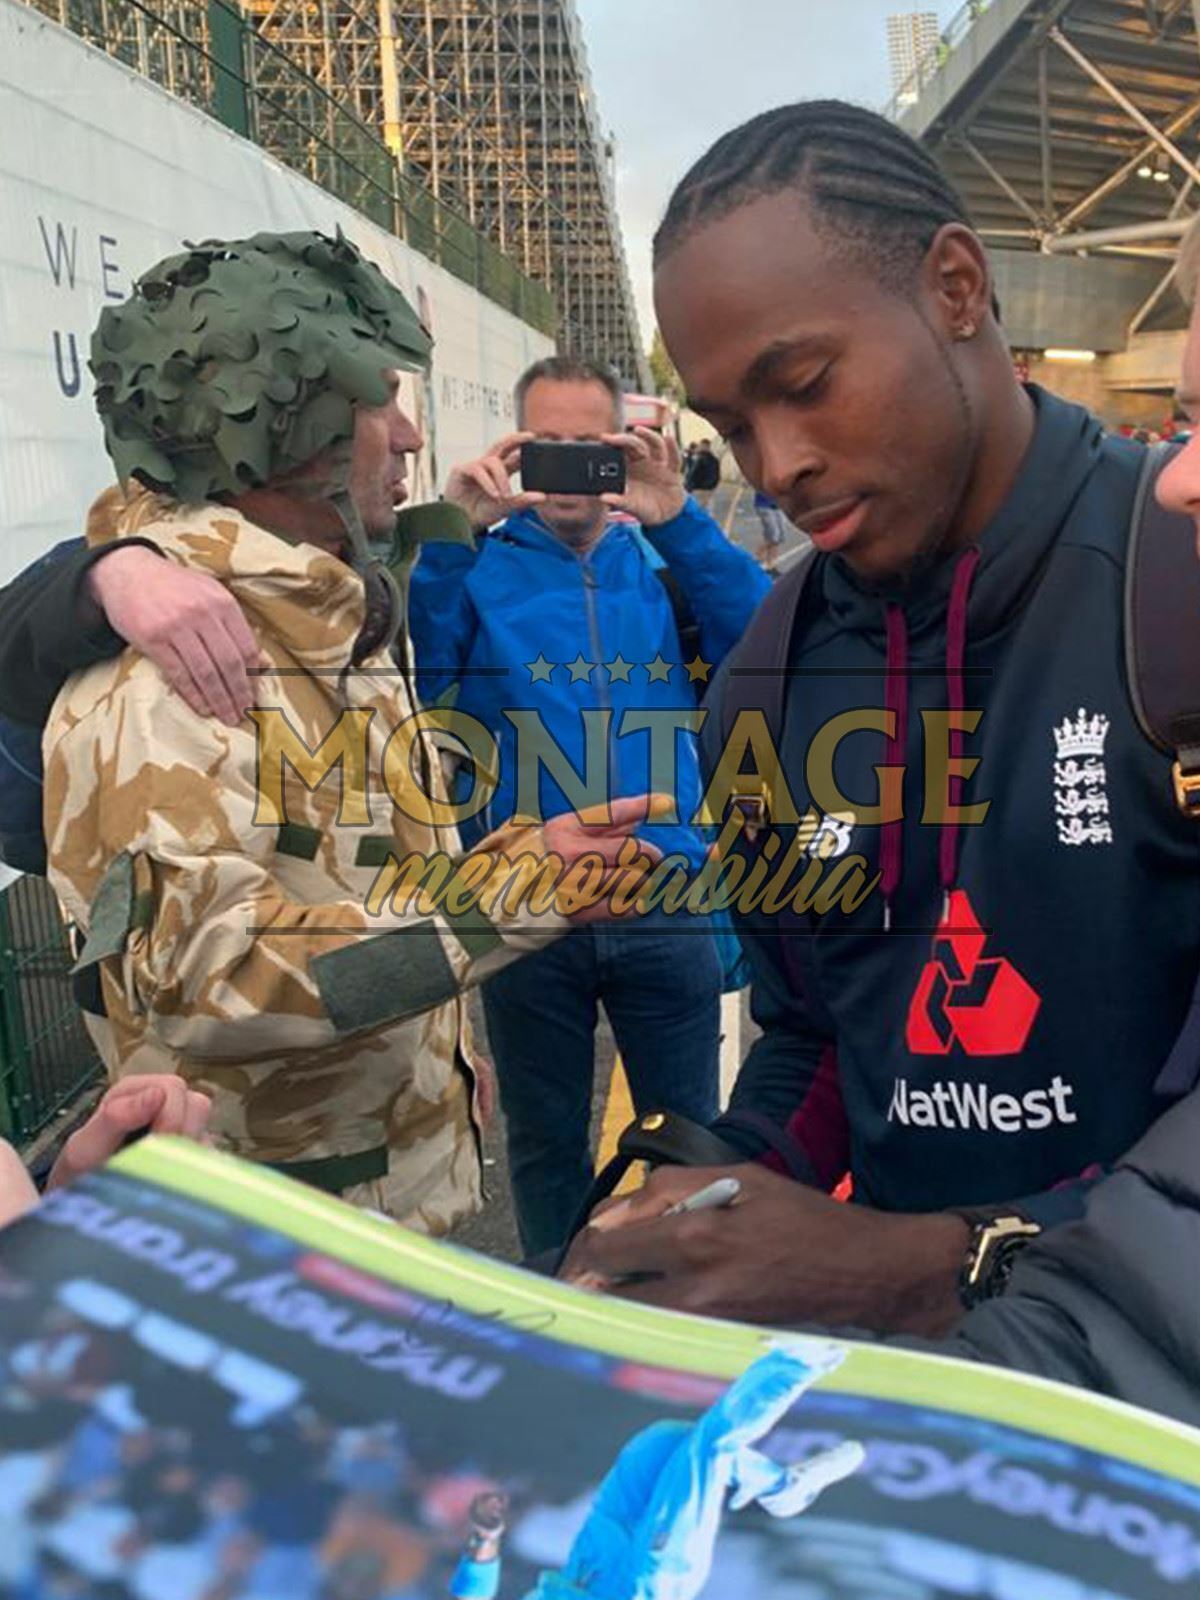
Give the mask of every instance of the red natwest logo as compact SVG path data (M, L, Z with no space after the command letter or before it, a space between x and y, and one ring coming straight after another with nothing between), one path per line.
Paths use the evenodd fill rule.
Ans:
M923 969L910 1006L905 1038L910 1053L921 1055L948 1055L956 1042L967 1056L999 1056L1017 1054L1024 1048L1040 1006L1040 996L1005 957L983 957L987 940L964 890L951 893L947 913L934 940L933 959Z

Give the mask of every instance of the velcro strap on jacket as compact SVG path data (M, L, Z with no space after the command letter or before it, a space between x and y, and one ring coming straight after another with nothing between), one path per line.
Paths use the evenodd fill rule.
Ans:
M85 944L71 972L77 973L101 961L122 954L130 932L149 927L153 920L153 902L149 893L136 891L134 856L122 851L110 864L99 884L89 911L89 927Z
M414 560L421 545L427 542L448 542L474 546L474 533L469 517L460 507L446 500L406 508L397 514L394 529L393 550L388 562L389 567L406 566Z
M334 1156L304 1161L266 1164L273 1170L299 1182L333 1195L339 1195L349 1188L386 1177L388 1169L388 1150L385 1144L370 1150L349 1155Z
M445 952L436 921L427 919L360 940L315 957L310 968L326 1011L339 1036L389 1025L438 1007L458 995L459 982Z
M321 830L306 824L291 822L285 822L279 826L276 847L277 853L309 861L315 860L322 838Z

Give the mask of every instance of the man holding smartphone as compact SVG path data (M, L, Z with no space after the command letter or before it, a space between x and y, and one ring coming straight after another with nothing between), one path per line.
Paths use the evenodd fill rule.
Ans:
M699 868L707 845L693 823L702 793L696 749L697 699L769 588L769 581L683 488L678 447L653 429L622 429L622 393L612 372L595 363L557 356L530 367L515 387L517 431L500 440L484 457L451 470L444 496L465 511L476 536L473 543L426 542L412 578L409 615L424 703L446 702L487 729L498 747L491 791L477 770L460 769L456 799L475 814L460 822L467 843L513 809L551 817L579 806L642 791L652 767L666 756L677 806L675 818L638 830L661 850ZM638 1109L670 1109L704 1124L716 1114L721 962L708 918L658 911L628 927L604 926L566 937L554 959L530 958L517 982L500 973L483 987L484 1006L506 1119L515 1202L523 1248L534 1255L560 1244L593 1176L588 1143L598 1005L602 1003L616 1036ZM624 460L625 490L602 492L614 467ZM513 485L524 447L535 480Z

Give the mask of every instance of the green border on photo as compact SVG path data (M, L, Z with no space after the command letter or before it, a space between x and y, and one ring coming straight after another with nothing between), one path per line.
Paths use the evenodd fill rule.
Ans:
M735 1377L772 1342L770 1330L677 1314L582 1292L443 1242L433 1241L272 1172L180 1139L150 1138L128 1149L111 1164L116 1171L181 1193L443 1304L633 1363L725 1379ZM1200 1486L1200 1431L1082 1390L973 1363L848 1341L849 1356L824 1386L837 1391L948 1411L1049 1437Z

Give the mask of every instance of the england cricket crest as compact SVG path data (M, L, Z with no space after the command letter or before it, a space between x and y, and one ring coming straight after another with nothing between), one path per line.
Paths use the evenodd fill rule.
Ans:
M1074 722L1069 717L1053 729L1056 751L1053 774L1058 842L1070 846L1112 844L1113 840L1107 791L1107 776L1104 753L1110 722L1103 713L1089 714L1081 707Z

